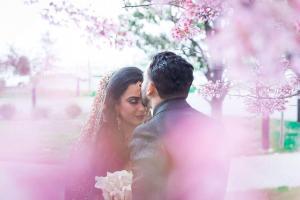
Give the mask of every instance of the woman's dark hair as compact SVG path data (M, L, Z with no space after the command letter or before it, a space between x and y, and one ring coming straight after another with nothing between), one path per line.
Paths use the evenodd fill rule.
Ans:
M187 97L188 95L189 89L193 81L193 71L194 69L192 65L180 56L172 52L166 51L157 54L153 57L152 61L148 70L148 74L150 78L154 83L160 96L163 98L182 97Z
M135 67L124 67L113 73L113 74L109 81L106 89L105 108L105 114L104 112L106 119L110 122L114 122L116 118L115 111L115 105L119 102L120 98L124 93L129 86L129 85L134 84L138 82L142 82L143 80L143 73L139 68Z

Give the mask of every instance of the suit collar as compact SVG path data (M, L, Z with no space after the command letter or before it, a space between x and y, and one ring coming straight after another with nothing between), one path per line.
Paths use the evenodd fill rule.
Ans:
M190 106L186 101L186 98L182 98L182 97L180 98L176 98L164 100L164 101L160 103L154 108L153 113L153 117L157 115L162 112L166 111L167 110L179 109L187 107L191 107Z

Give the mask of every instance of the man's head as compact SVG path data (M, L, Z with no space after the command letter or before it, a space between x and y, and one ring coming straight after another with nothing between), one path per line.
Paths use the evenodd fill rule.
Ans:
M190 87L193 81L193 66L181 57L172 52L165 51L157 54L154 56L150 65L144 74L144 81L142 87L142 91L143 103L148 106L151 98L169 99L181 97L187 98Z

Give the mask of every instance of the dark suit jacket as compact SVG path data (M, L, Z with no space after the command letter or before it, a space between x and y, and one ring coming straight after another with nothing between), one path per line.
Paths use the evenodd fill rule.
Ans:
M184 98L179 98L165 101L160 104L154 109L153 116L149 121L137 127L133 134L133 138L130 144L131 154L131 160L133 164L134 181L132 189L133 191L133 200L188 199L222 199L221 194L216 197L209 194L200 193L195 191L200 189L207 190L212 188L205 189L205 181L209 178L222 180L215 171L214 167L219 166L219 162L214 161L219 160L211 157L223 157L218 154L213 156L207 155L208 147L213 152L215 147L211 146L217 138L210 136L216 135L216 131L213 131L216 127L210 118L194 109L188 104ZM224 180L221 187L225 190ZM213 177L207 172L212 171ZM221 177L225 172L221 170Z

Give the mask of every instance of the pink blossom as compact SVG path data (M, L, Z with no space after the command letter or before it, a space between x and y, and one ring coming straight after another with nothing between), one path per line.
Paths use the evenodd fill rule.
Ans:
M246 107L247 105L247 110L252 113L257 113L266 116L273 113L275 111L281 111L285 110L285 105L287 102L287 100L285 99L269 99L251 98L246 98L245 101Z
M285 109L285 105L288 101L287 99L291 96L297 93L297 91L299 88L300 83L299 78L291 78L288 83L277 85L268 85L264 83L260 82L256 83L255 86L250 89L250 95L246 96L245 101L246 106L248 111L252 112L253 113L259 113L264 115L268 115L271 114L276 111L282 111Z
M213 98L220 98L226 93L229 88L229 84L221 81L219 80L218 79L215 83L211 81L208 81L208 83L199 87L199 92L205 99L210 100Z
M90 5L85 7L80 6L68 1L52 1L49 5L43 6L43 4L37 0L31 0L27 4L32 5L30 4L36 3L41 4L42 7L41 16L47 20L50 24L69 27L77 28L81 34L87 38L88 42L100 47L105 43L112 45L117 48L121 48L132 43L130 36L125 30L122 24L113 20L99 16L96 13Z
M172 36L177 40L182 40L188 38L190 38L200 33L201 31L197 26L198 22L203 22L213 20L219 16L221 12L222 8L222 1L213 0L206 0L195 3L191 0L179 0L181 1L176 1L176 2L179 6L183 8L180 19L179 20L176 24L172 31Z
M256 81L256 76L263 76L267 79L277 80L281 78L287 67L287 62L282 62L282 57L288 53L300 52L299 13L300 4L299 0L281 1L265 1L243 0L220 1L216 0L180 0L175 1L182 9L180 18L172 30L172 35L177 40L183 40L187 38L194 38L201 33L197 25L201 22L209 21L214 22L214 34L210 35L206 40L208 47L209 58L212 63L217 63L221 61L228 67L228 74L230 79L234 78ZM299 72L298 67L293 64L294 70ZM258 22L263 25L257 26Z
M258 74L267 79L279 79L285 70L285 64L281 62L282 56L288 52L294 52L299 51L299 46L296 41L294 24L295 20L294 16L296 15L286 3L269 1L259 2L255 2L251 7L236 3L232 5L233 11L222 18L224 23L217 24L218 32L207 39L212 62L225 61L228 67L229 75L233 78L252 79ZM257 26L258 21L265 25L261 26Z
M179 41L184 39L185 38L194 37L192 36L196 35L199 30L193 25L193 21L190 19L183 18L180 22L179 21L176 25L172 30L172 35L174 39Z

